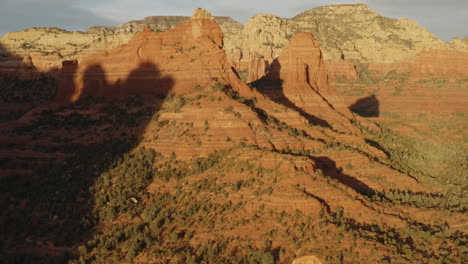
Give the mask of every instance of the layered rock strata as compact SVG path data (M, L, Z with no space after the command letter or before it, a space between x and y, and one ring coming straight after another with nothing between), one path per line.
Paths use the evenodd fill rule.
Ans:
M74 101L83 96L105 96L121 98L134 94L152 95L171 92L177 94L193 91L198 85L203 86L211 84L214 79L235 89L242 95L251 96L251 91L238 77L228 61L222 48L223 44L223 33L212 16L204 10L198 9L187 23L182 24L169 31L160 33L151 31L148 27L144 32L136 34L129 43L100 56L91 56L76 62L65 62L63 69L58 97L58 101Z
M423 50L454 50L468 53L467 39L455 39L447 44L414 22L407 19L393 19L381 16L363 4L318 7L304 12L290 19L281 18L274 15L260 14L249 20L245 26L228 17L214 17L222 29L225 37L223 47L229 59L238 70L249 69L252 57L260 56L269 64L280 55L282 50L293 36L300 32L312 32L321 44L324 59L329 65L328 70L331 78L342 77L356 79L358 74L351 63L412 63ZM189 17L156 16L129 22L116 27L93 27L85 32L70 32L54 28L34 28L23 31L9 33L0 39L0 44L14 54L24 57L28 57L36 68L42 71L60 68L60 59L79 60L91 54L105 51L126 44L134 34L142 32L145 25L157 32L170 30L188 21Z

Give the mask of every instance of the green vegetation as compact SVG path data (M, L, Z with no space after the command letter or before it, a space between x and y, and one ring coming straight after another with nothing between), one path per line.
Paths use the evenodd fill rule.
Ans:
M2 211L1 233L5 238L0 245L2 254L13 247L20 253L0 256L1 263L146 263L291 263L294 257L311 254L328 263L360 263L364 259L370 263L463 263L468 261L467 235L440 218L439 211L449 216L466 214L466 153L461 146L438 145L400 134L383 125L375 124L378 129L372 130L361 126L367 143L347 144L336 140L334 132L313 126L326 136L318 139L275 118L258 107L254 98L244 98L222 83L214 82L211 88L196 86L193 94L169 95L166 99L133 97L123 101L85 98L66 106L37 113L30 122L10 131L8 135L28 137L27 149L20 141L2 145L3 149L26 150L44 154L27 158L5 158L0 161L6 168L33 169L30 173L0 178L0 204ZM155 152L148 143L159 140L160 133L142 138L144 129L149 127L155 131L194 138L200 135L192 134L193 123L179 120L160 120L165 112L182 112L187 105L224 99L227 103L218 110L240 117L239 105L254 112L263 123L261 130L267 135L280 131L297 139L323 146L313 150L286 147L282 150L263 148L244 139L239 142L223 134L232 147L212 152L205 156L189 158ZM343 168L330 158L334 155L346 157L347 152L369 160L370 166L393 168L441 192L416 192L395 188L382 191L375 190L344 172L365 170L366 166L346 164ZM48 242L60 248L57 252L49 251L43 256L21 253L31 249L47 250ZM413 209L435 213L434 219L421 219L408 213ZM201 136L211 137L210 119L198 126ZM369 144L380 149L389 156L378 158L368 151ZM380 222L384 217L391 217L397 225Z
M57 92L57 82L55 78L42 75L34 79L22 79L13 75L0 76L0 103L11 106L12 110L3 112L0 115L0 120L15 120L22 116L25 113L35 107L41 105L48 103L54 100Z
M13 75L6 75L1 78L0 82L3 88L0 91L0 103L32 103L38 105L42 103L50 101L54 99L56 95L57 89L57 83L55 78L43 75L35 79L31 80L27 79L25 80Z
M466 150L463 146L452 144L430 143L425 140L400 134L383 125L380 125L381 132L372 131L361 127L365 134L371 144L385 151L389 157L389 164L403 173L415 177L418 181L443 190L436 194L414 193L410 191L391 190L381 195L393 202L400 204L405 204L418 207L435 208L457 212L466 212L468 206L468 202L466 184L466 173L468 170L468 165L466 161L468 158Z
M335 81L338 85L339 88L344 87L338 90L345 96L359 96L368 95L379 94L379 87L391 87L395 89L392 95L397 96L403 95L404 87L409 81L410 73L406 72L402 73L395 70L392 70L381 76L378 72L372 71L368 69L368 64L361 63L355 62L359 76L359 80L349 80L345 78L339 78Z
M247 82L249 74L249 70L247 69L244 70L240 71L239 70L238 74L240 78L243 82Z

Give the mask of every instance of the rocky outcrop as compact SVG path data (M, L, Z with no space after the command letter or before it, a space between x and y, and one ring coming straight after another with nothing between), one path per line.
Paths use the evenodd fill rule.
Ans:
M341 59L352 60L357 60L361 62L390 62L405 61L417 55L421 50L426 49L447 47L447 44L428 31L421 27L415 22L404 18L400 19L393 19L381 16L364 4L325 6L306 11L293 18L298 24L302 25L302 29L310 29L323 45L324 58L329 59L337 60Z
M294 22L287 19L283 19L273 15L266 15L262 14L256 16L249 20L242 30L238 32L237 36L233 39L227 38L225 43L230 43L229 48L226 49L228 56L238 69L246 68L249 58L255 54L259 54L270 62L280 55L281 51L289 42L292 36L299 32Z
M294 264L322 264L322 263L317 257L313 256L305 256L297 258L291 263Z
M0 38L0 44L11 53L26 59L30 58L32 63L36 69L43 72L60 69L62 60L80 60L92 54L101 53L128 43L128 42L135 34L143 31L144 27L148 27L154 31L161 32L170 30L183 23L189 21L190 17L180 16L156 16L152 17L148 17L142 20L131 21L116 27L102 27L96 26L90 28L84 32L76 31L68 31L57 28L31 28L23 31L15 32L11 32ZM228 38L237 33L242 27L240 23L228 17L216 17L215 19L225 33ZM0 67L9 67L5 63L0 61Z
M331 79L343 77L349 79L355 80L360 77L354 63L367 64L372 68L376 75L384 75L390 71L395 70L399 72L410 71L414 67L410 66L418 58L425 55L418 55L425 50L455 50L468 53L468 47L466 39L455 39L449 44L444 42L414 22L404 18L400 19L393 19L381 16L362 3L352 5L340 5L320 7L306 11L291 19L287 19L265 14L258 15L249 20L243 29L232 39L226 38L228 56L239 69L246 69L251 67L251 58L257 54L270 63L279 55L292 37L299 32L312 32L321 45L324 58L328 65L328 74ZM440 52L436 55L438 62L442 60ZM442 74L448 70L440 70ZM437 67L430 67L434 71Z
M100 53L127 43L132 36L131 34L120 34L116 35L103 33L89 34L77 31L72 32L56 28L32 28L22 31L8 33L0 39L0 44L11 53L24 58L30 57L32 63L36 69L43 72L60 69L62 60L80 59L91 54Z
M238 70L248 69L252 58L257 54L269 63L279 56L292 37L299 32L312 32L321 44L324 59L329 63L329 74L331 78L344 77L355 79L357 75L354 71L351 63L405 63L413 61L423 50L453 50L468 52L467 39L455 39L447 44L414 22L407 19L393 19L381 16L363 4L353 4L318 7L304 12L290 19L281 18L274 15L264 14L257 15L248 21L245 26L228 17L214 17L224 33L224 49L229 59ZM189 17L177 16L155 16L133 21L114 27L93 27L84 32L70 32L54 28L35 28L19 32L9 33L0 39L0 43L11 52L22 57L30 56L34 65L41 70L49 70L53 68L60 68L60 63L54 62L56 58L78 61L92 53L99 53L126 44L134 34L141 32L145 26L157 32L168 31L189 20Z
M392 71L399 73L411 73L411 77L422 77L426 75L464 76L468 76L468 52L453 50L424 50L412 61L401 63L381 63L375 62L368 64L368 70L375 78L381 78Z
M468 51L468 36L463 39L457 38L453 38L451 42L449 43L452 48L456 50L463 51Z
M186 23L180 25L169 31L160 33L150 31L149 27L143 32L136 34L127 44L99 56L94 55L77 62L68 62L64 63L58 97L58 101L65 102L74 101L84 96L101 96L121 98L134 94L149 95L153 96L159 93L167 94L169 90L173 93L178 94L192 91L197 85L204 86L210 84L215 80L228 85L247 98L252 96L250 88L239 79L228 62L222 48L223 42L223 33L213 17L204 10L197 9L191 19Z
M248 73L247 83L250 83L255 81L258 80L266 75L267 69L267 63L264 59L263 57L256 53L252 54L249 60Z
M462 61L464 52L468 52L467 38L463 39L454 38L450 43L445 43L417 24L407 19L392 19L381 16L362 3L353 5L340 5L320 7L306 11L290 19L281 18L274 15L262 14L251 18L245 26L228 17L215 17L214 19L220 26L224 35L223 47L229 60L233 63L235 68L239 71L248 69L249 75L246 81L253 81L263 77L263 64L267 68L281 53L292 37L299 32L312 32L320 43L330 79L343 78L354 80L359 79L359 73L354 64L368 64L376 76L383 76L394 69L398 72L416 70L415 76L419 72L442 73L448 72L463 74ZM54 28L34 28L23 31L9 33L0 39L0 44L12 54L29 63L38 71L49 72L60 69L62 60L80 60L92 54L104 53L111 49L124 45L136 34L143 31L145 26L157 32L172 30L178 25L189 21L189 17L177 16L154 16L113 27L93 27L84 32L72 32ZM13 69L11 65L17 64L17 59L10 61L4 58L0 63L2 69ZM437 50L433 61L429 58L425 59L425 54L418 55L425 50ZM447 64L449 56L455 59L456 64ZM462 52L460 58L451 51ZM432 64L441 62L443 66L435 66ZM429 62L432 66L423 66ZM32 70L28 67L24 72ZM415 66L408 66L414 62Z
M417 77L425 75L433 74L446 75L457 75L468 76L468 52L464 52L447 50L431 50L427 51L424 51L417 57L412 65L412 70L411 68L412 75Z
M280 56L272 62L269 72L268 77L273 80L280 80L282 83L282 91L289 104L291 104L306 116L314 117L328 123L338 129L351 126L349 121L353 116L334 87L329 84L327 74L326 65L322 57L318 42L312 34L308 32L302 32L293 37Z
M30 76L32 71L34 71L34 66L32 62L31 57L29 56L22 57L10 54L6 50L2 49L0 44L0 74L8 74L6 75L12 74L16 75L20 77L26 78Z
M369 63L367 64L367 68L372 76L376 78L381 78L388 74L390 72L394 71L398 73L406 73L411 71L411 62L399 63L395 63L387 62L389 63L381 62L377 62L375 63Z
M348 61L329 60L324 62L327 66L327 72L330 79L333 80L339 78L344 78L350 80L358 80L359 78L359 74L356 67L353 63Z
M91 34L98 34L102 33L111 34L135 34L143 31L144 27L148 27L154 31L158 32L162 32L170 30L181 24L185 23L189 21L191 17L187 16L150 16L140 20L135 20L113 27L107 27L95 26L88 29L84 32ZM243 25L229 17L223 16L216 16L215 19L218 24L223 30L224 34L229 34L229 32L236 32L242 29Z
M428 31L422 28L416 23L407 19L393 19L381 16L363 4L339 5L320 7L306 11L290 19L281 18L274 15L258 15L249 20L237 39L226 39L226 42L234 41L237 50L227 50L230 57L238 67L244 68L251 53L258 53L270 61L278 56L291 37L300 31L312 32L321 44L325 60L339 61L348 60L358 61L362 63L371 62L402 62L414 59L423 49L451 49L449 45L438 38Z
M114 27L92 27L85 32L95 34L99 33L114 34L135 34L143 31L145 26L157 32L162 32L170 30L183 23L189 21L190 17L186 16L152 16L144 18L143 20L136 20ZM224 34L224 45L223 47L227 53L229 58L234 57L233 53L238 55L235 56L240 56L240 52L238 51L237 44L234 40L239 39L239 34L242 30L244 26L240 23L229 17L223 16L215 16L214 19L221 28Z

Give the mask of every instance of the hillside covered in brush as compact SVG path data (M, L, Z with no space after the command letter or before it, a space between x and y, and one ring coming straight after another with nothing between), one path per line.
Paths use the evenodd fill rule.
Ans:
M265 57L253 55L244 72L226 51L225 35L218 23L234 23L228 19L216 19L203 9L197 9L190 19L181 18L180 24L169 28L167 20L154 18L151 23L164 23L168 27L153 31L149 26L135 32L116 33L116 28L93 28L117 36L128 33L128 42L93 52L88 50L76 56L52 61L59 69L39 68L28 58L2 47L4 60L0 72L0 100L2 109L0 135L0 263L291 263L304 255L312 263L467 263L467 188L466 109L460 104L466 93L466 75L462 72L434 73L447 56L421 58L406 68L373 68L372 64L357 64L355 78L331 77L330 66L322 52L321 35L309 30L295 31L277 55L265 64ZM430 98L431 92L441 95L459 91L459 100L433 105L447 111L436 114L426 110L432 106L420 105L415 92ZM312 12L306 12L290 20L301 21L311 18ZM373 22L398 27L398 22L377 19ZM404 111L400 107L416 98ZM399 97L408 100L393 104ZM346 22L346 12L338 15Z

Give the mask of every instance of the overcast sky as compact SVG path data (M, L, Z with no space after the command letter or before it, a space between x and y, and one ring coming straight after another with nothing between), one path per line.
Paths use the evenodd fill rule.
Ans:
M291 17L305 10L324 5L361 2L365 3L382 15L395 18L406 17L412 19L435 34L442 39L448 41L454 37L463 38L468 35L468 0L350 0L346 1L340 0L165 0L28 0L0 0L0 36L10 31L16 31L35 26L54 26L71 30L82 30L94 25L117 25L132 20L154 15L190 15L196 7L204 7L214 15L222 15L229 16L244 24L252 16L259 13L270 13L285 17Z

